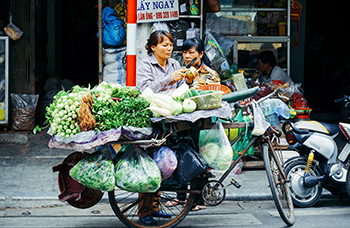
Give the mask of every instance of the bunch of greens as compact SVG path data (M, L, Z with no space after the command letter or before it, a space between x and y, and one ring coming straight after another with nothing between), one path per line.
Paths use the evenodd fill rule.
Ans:
M148 155L141 151L141 149L136 147L132 147L137 149L130 150L123 155L120 160L115 167L115 182L117 186L121 189L132 192L149 193L157 191L160 186L161 182L161 174L159 169L157 165Z
M46 108L46 112L45 116L50 125L53 134L57 134L62 137L69 137L75 134L81 132L77 122L77 112L80 106L80 101L83 96L85 96L88 89L83 88L78 86L74 86L70 92L62 91L58 92L54 97L54 99L50 106Z
M97 152L91 156L80 161L70 170L70 175L71 177L85 186L93 189L105 191L110 191L114 190L115 186L114 165L112 161L102 157L104 156L100 153Z
M132 87L122 86L124 87L114 88L111 96L117 98L136 98L141 94L139 90L133 87Z
M92 106L92 113L96 120L96 124L95 129L102 131L120 127L118 126L132 126L140 128L145 127L151 127L151 122L150 118L152 115L151 111L146 109L150 104L143 98L136 95L139 91L135 89L128 87L123 87L120 89L115 89L119 92L115 92L113 96L119 99L115 101L111 99L106 100L99 97L94 97L94 102Z

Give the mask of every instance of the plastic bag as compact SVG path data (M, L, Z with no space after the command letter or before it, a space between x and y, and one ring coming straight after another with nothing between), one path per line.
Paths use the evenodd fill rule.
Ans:
M174 177L180 184L182 186L186 184L192 179L205 172L208 167L208 165L204 159L192 148L187 144L183 142L181 142L171 148L175 151L178 162L177 168L173 174Z
M132 192L147 193L152 193L158 190L160 186L161 182L161 173L156 163L140 148L134 145L121 156L119 161L116 165L115 170L116 185L121 189Z
M183 20L178 20L169 23L169 30L171 34L173 37L173 41L174 51L182 51L183 42L185 41L186 37L186 31L188 30L189 26L187 22Z
M271 98L259 103L259 105L265 117L273 114L277 114L277 115L282 117L286 119L289 119L290 117L290 111L288 105L285 104L282 100L274 98Z
M11 100L13 104L14 109L13 112L13 121L12 128L13 130L22 131L30 131L34 128L35 118L35 112L37 104L39 97L39 95L17 94L11 93Z
M223 50L213 35L209 32L207 32L205 38L205 51L208 57L212 64L214 70L218 72L219 74L223 74L224 71L229 71L230 67Z
M194 38L198 38L199 40L200 36L200 30L199 28L195 28L195 23L193 22L191 22L191 28L189 28L186 32L186 39Z
M261 109L258 105L256 101L252 100L252 104L254 117L254 128L252 132L253 135L259 136L264 134L266 130L270 125L266 120L263 113Z
M244 136L238 141L232 147L235 153L235 155L234 159L235 159L239 156L239 152L241 152L248 145L252 138L252 130L249 130L248 125L246 125L246 128L239 128L238 131L238 135L244 130L246 130L246 132ZM233 121L236 122L246 122L250 121L250 119L247 115L243 115L241 108L235 117L234 117ZM254 155L254 148L252 145L248 150L246 154L247 155Z
M173 152L170 148L163 146L157 151L153 154L153 160L155 161L159 168L161 172L162 177L162 181L168 178L172 175L176 168L178 162L174 150Z
M12 23L12 14L10 11L9 18L10 23L4 28L5 33L9 36L9 38L13 40L17 40L22 36L23 32L23 31L20 30L17 26Z
M105 66L103 67L102 78L103 81L109 83L117 83L122 85L126 85L126 71L125 67L126 63L126 56L127 52L126 47L121 47L117 49L103 49L104 57L104 62Z
M113 9L112 8L107 6L103 9L102 16L102 27L103 25L102 34L102 40L105 45L113 47L118 47L124 43L126 36L125 24L124 20L118 17L117 16L117 12ZM99 37L99 33L97 33L97 37Z
M233 152L229 141L221 122L216 122L214 126L202 137L200 137L199 142L199 152L200 154L208 164L211 167L218 170L226 170L230 165L233 158Z
M167 23L163 22L154 22L151 27L150 32L150 34L154 32L155 31L162 30L168 32L170 32Z
M105 191L113 191L115 187L115 183L114 166L111 154L108 148L108 146L104 146L104 147L88 156L82 160L77 163L70 171L70 176L75 180L87 187L98 190Z

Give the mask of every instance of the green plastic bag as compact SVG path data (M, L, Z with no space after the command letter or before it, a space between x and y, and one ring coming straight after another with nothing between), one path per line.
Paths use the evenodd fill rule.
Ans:
M252 130L250 130L248 129L245 136L244 136L232 146L233 149L235 153L234 160L239 156L239 152L246 148L251 140L252 140ZM238 113L233 120L235 122L247 122L251 121L249 117L247 115L243 115L241 110L240 109ZM254 155L254 148L252 145L248 150L246 154L247 155ZM244 128L240 128L239 130L238 128L238 136L242 131L246 130Z
M103 148L95 152L78 162L70 171L70 176L75 180L87 187L90 188L103 191L113 191L115 187L115 183L114 166L108 146Z

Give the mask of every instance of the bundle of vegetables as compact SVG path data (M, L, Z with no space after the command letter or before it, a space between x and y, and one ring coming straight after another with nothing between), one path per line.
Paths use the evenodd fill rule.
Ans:
M145 91L140 95L150 102L150 106L148 109L152 111L154 117L167 116L175 115L179 115L183 113L190 113L196 110L196 106L195 102L191 101L184 101L184 96L187 91L189 91L189 88L187 84L183 84L173 92L172 96L160 94L153 93L152 89L146 88Z
M124 190L132 192L149 193L157 191L160 186L161 182L161 174L159 169L157 165L147 154L142 151L142 149L136 146L132 146L120 159L115 168L115 177L116 185L120 188Z
M71 92L61 91L57 93L49 107L46 108L46 118L50 125L53 134L57 134L63 137L69 137L81 131L78 122L78 111L80 107L81 103L81 99L89 93L89 89L82 88L78 86L74 86Z
M95 129L103 131L108 130L122 126L132 126L140 128L145 127L151 127L151 122L150 117L152 117L151 111L147 109L150 103L142 97L139 96L140 92L136 88L128 87L118 87L109 92L110 96L105 93L100 93L95 95L94 101L92 105L92 113L95 117L96 121Z
M81 131L96 130L104 131L123 126L133 126L139 128L151 126L152 111L148 110L149 102L140 96L140 92L136 88L103 82L92 89L78 86L74 86L72 90L68 92L64 91L60 91L54 98L54 100L47 109L46 117L50 125L53 134L68 138Z
M71 177L85 186L93 189L105 191L110 191L114 190L115 186L114 165L112 161L106 158L104 158L102 153L96 152L93 154L85 158L77 163L70 171L70 175Z

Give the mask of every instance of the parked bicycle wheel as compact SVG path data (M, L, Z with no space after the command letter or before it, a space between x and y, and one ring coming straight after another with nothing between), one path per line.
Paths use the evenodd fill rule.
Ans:
M167 202L171 202L175 200L177 196L176 190L160 190L160 202L159 206L161 210L168 214L172 214L171 218L162 218L154 217L157 223L150 225L143 224L140 220L138 216L138 205L142 198L139 198L139 193L135 193L122 190L116 188L114 191L109 192L109 200L112 208L117 217L123 222L126 226L134 228L153 227L174 227L180 223L187 215L193 205L194 197L195 194L191 193L187 193L187 200L182 202L182 201L171 205L173 206L166 205ZM188 189L193 189L192 183Z
M275 151L269 142L263 144L263 154L265 167L272 195L278 211L280 215L283 220L288 226L292 226L295 221L294 208L288 185L285 178L286 176L284 170L282 166L282 159L281 153L279 154Z

